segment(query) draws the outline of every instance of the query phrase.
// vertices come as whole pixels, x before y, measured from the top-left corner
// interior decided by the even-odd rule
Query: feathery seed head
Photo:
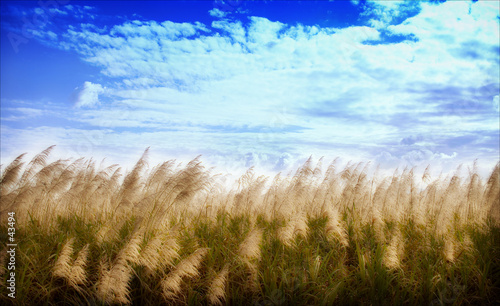
[[[170,237],[165,239],[162,245],[162,247],[159,251],[160,254],[162,259],[161,264],[162,266],[171,265],[172,265],[174,259],[178,258],[179,256],[180,245],[178,243],[176,238],[174,237]]]
[[[97,284],[97,295],[102,301],[108,304],[118,303],[125,304],[129,304],[130,302],[129,296],[130,292],[130,282],[132,278],[132,274],[133,270],[129,263],[137,263],[139,258],[140,245],[142,241],[142,236],[140,231],[136,231],[131,238],[118,254],[110,270],[108,270],[101,264],[101,276]]]
[[[341,224],[339,215],[337,209],[331,208],[326,211],[327,218],[327,223],[325,229],[325,233],[329,240],[335,240],[339,242],[342,246],[347,247],[349,244],[348,240],[348,236],[345,228]]]
[[[398,228],[396,232],[392,237],[390,243],[387,247],[383,256],[383,264],[389,269],[394,269],[400,267],[401,257],[404,250],[403,247],[404,247],[402,239],[400,230]]]
[[[210,304],[215,305],[222,305],[222,303],[225,299],[225,291],[227,279],[227,276],[229,272],[229,267],[227,263],[223,269],[219,272],[209,286],[207,296]]]
[[[454,238],[450,235],[446,235],[444,238],[443,256],[444,256],[447,261],[453,263],[455,260],[455,247]]]
[[[97,297],[107,304],[121,303],[122,304],[129,304],[130,302],[129,296],[130,292],[130,282],[132,278],[132,268],[126,263],[120,263],[120,262],[112,266],[110,270],[101,270],[101,277],[97,283]]]
[[[150,239],[145,247],[141,250],[140,254],[140,258],[138,260],[138,264],[145,266],[150,275],[158,266],[159,262],[161,258],[159,251],[162,245],[162,238],[158,235]]]
[[[178,295],[181,290],[182,277],[181,277],[178,273],[174,272],[169,274],[166,278],[161,281],[162,293],[163,297],[168,300],[173,298]]]
[[[86,278],[85,265],[86,267],[89,248],[89,244],[87,244],[79,253],[73,265],[71,266],[70,273],[67,277],[69,284],[75,289],[79,290],[78,284],[85,284]]]
[[[209,248],[200,248],[188,257],[180,262],[176,267],[175,271],[178,275],[182,277],[186,276],[193,277],[198,276],[199,272],[198,270],[204,257],[208,254]]]
[[[66,278],[71,274],[71,261],[72,261],[71,257],[73,253],[73,245],[76,238],[69,238],[65,243],[60,253],[53,269],[53,275],[57,277]]]
[[[288,222],[286,226],[282,227],[278,230],[277,236],[280,241],[285,245],[287,246],[291,246],[291,242],[292,242],[294,238],[295,223],[293,220]]]
[[[116,262],[118,264],[124,265],[128,262],[133,263],[138,263],[140,258],[140,247],[143,237],[140,231],[135,231],[128,243],[121,249],[117,257]]]
[[[239,257],[245,261],[256,259],[260,259],[261,254],[260,249],[260,244],[262,239],[263,231],[259,228],[254,228],[248,235],[245,239],[240,246],[238,253]]]
[[[372,222],[375,233],[375,236],[377,240],[381,243],[385,243],[386,238],[385,237],[384,229],[385,227],[385,223],[379,210],[375,207],[374,207],[372,211]]]
[[[304,237],[306,237],[308,233],[309,228],[307,222],[307,217],[305,213],[303,212],[297,216],[294,223],[295,223],[294,234],[295,235],[300,235]]]

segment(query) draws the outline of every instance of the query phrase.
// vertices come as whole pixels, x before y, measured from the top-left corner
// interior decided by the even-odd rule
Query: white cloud
[[[252,16],[250,18],[251,22],[250,27],[248,31],[248,36],[250,42],[263,47],[268,43],[276,41],[278,38],[278,33],[285,25],[280,22],[273,22],[265,18]]]
[[[368,0],[363,7],[365,11],[360,15],[363,16],[372,17],[368,22],[371,26],[377,29],[383,29],[389,25],[396,20],[416,10],[421,4],[417,1],[384,1]]]
[[[212,28],[219,29],[223,30],[229,34],[232,39],[239,43],[243,43],[243,45],[246,41],[246,32],[242,25],[240,21],[232,22],[230,22],[226,20],[218,20],[213,22],[212,23]]]
[[[79,108],[86,107],[91,107],[95,106],[99,104],[99,95],[104,93],[104,88],[99,84],[95,84],[91,82],[85,81],[81,89],[77,88],[75,89],[76,93],[75,94],[74,103],[75,107]]]
[[[227,12],[224,12],[216,8],[215,8],[211,10],[210,9],[209,13],[212,17],[221,18],[225,17],[227,14]]]
[[[433,47],[437,47],[441,49],[451,49],[454,47],[463,47],[464,44],[470,44],[474,42],[480,42],[484,44],[492,46],[498,46],[499,37],[498,18],[498,9],[491,9],[491,3],[480,2],[472,3],[461,1],[455,2],[446,2],[440,5],[434,5],[422,3],[422,9],[420,14],[406,20],[401,24],[392,26],[388,28],[392,33],[405,35],[412,34],[425,43],[434,43]],[[475,48],[484,49],[485,46],[480,46],[476,45]]]

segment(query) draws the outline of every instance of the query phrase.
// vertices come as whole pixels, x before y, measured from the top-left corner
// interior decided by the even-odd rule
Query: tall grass
[[[217,175],[205,169],[198,157],[182,167],[172,160],[149,169],[146,151],[131,171],[125,173],[116,165],[99,168],[93,160],[58,160],[48,164],[51,146],[26,163],[22,154],[1,171],[0,225],[2,243],[7,243],[7,212],[16,212],[18,245],[16,257],[17,295],[16,300],[8,299],[6,285],[0,288],[2,304],[147,304],[183,305],[214,304],[291,305],[370,304],[500,304],[500,171],[498,163],[487,178],[481,178],[473,166],[465,176],[458,170],[451,177],[431,179],[428,168],[422,177],[416,177],[414,169],[396,170],[392,176],[369,175],[369,164],[348,164],[342,167],[334,160],[323,172],[322,159],[316,164],[310,159],[292,175],[269,178],[256,175],[251,168],[230,188],[221,185]],[[0,255],[2,283],[7,281],[5,248]]]

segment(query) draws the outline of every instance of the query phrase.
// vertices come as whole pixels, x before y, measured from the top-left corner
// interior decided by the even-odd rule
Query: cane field
[[[147,163],[148,150],[129,172],[116,165],[105,167],[91,159],[49,161],[51,147],[28,161],[23,154],[7,165],[2,165],[0,219],[1,305],[393,305],[435,305],[500,304],[500,171],[498,163],[487,177],[480,177],[475,166],[459,168],[449,176],[431,177],[429,169],[417,176],[413,168],[394,170],[393,175],[385,176],[369,171],[370,165],[365,163],[346,163],[307,160],[295,173],[261,177],[251,168],[231,186],[223,184],[215,169],[207,169],[198,157],[185,165],[172,160],[154,166]],[[14,291],[15,299],[7,296]]]

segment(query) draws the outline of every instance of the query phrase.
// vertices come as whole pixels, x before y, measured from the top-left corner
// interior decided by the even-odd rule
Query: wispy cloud
[[[210,16],[218,18],[222,18],[226,16],[227,14],[228,13],[223,11],[216,8],[214,8],[209,11]]]
[[[44,111],[40,109],[23,107],[18,107],[14,108],[7,108],[2,111],[10,112],[10,116],[2,117],[1,119],[5,121],[17,121],[26,120],[42,116],[44,113]]]

